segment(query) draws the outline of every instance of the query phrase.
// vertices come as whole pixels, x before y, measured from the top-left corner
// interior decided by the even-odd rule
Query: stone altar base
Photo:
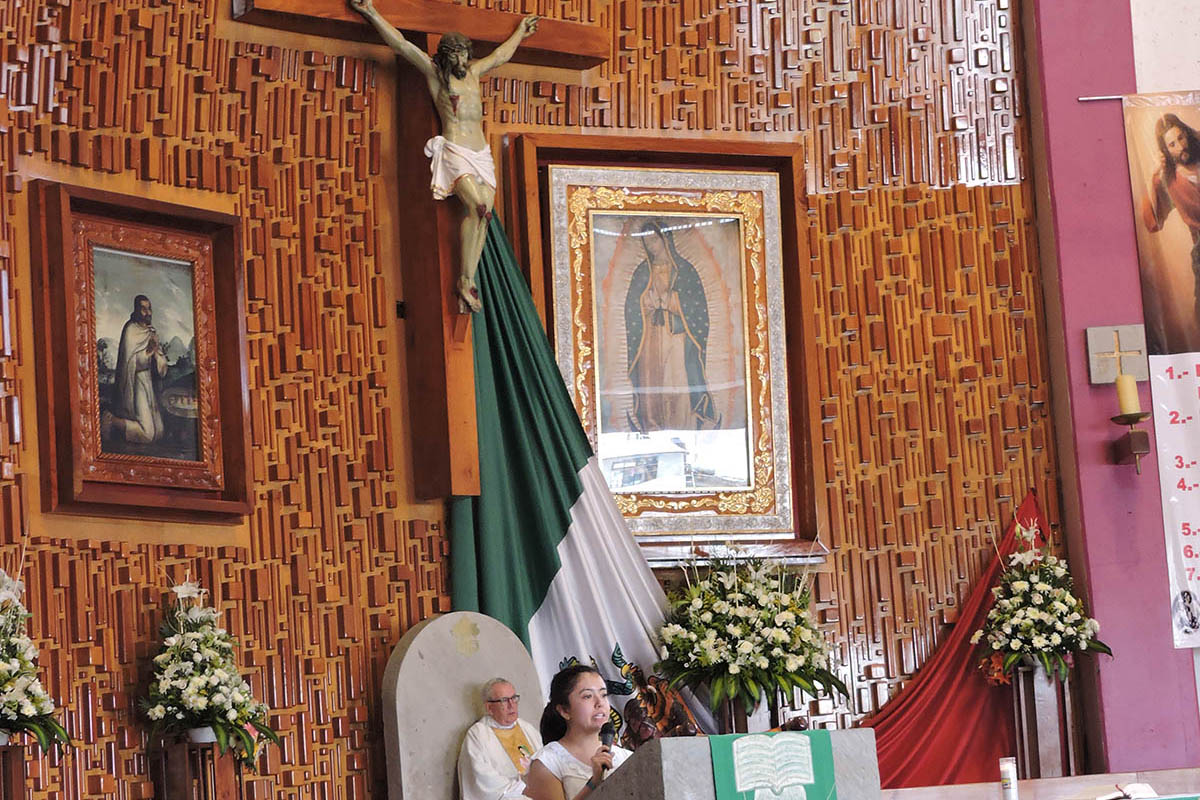
[[[644,745],[618,770],[612,773],[591,796],[591,800],[716,800],[710,745],[706,737],[656,739]],[[880,790],[874,731],[865,727],[860,729],[830,731],[837,795],[845,800],[879,800]]]

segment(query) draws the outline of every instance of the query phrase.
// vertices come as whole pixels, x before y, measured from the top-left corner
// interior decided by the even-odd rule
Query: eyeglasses
[[[486,703],[491,704],[500,704],[517,703],[521,697],[518,693],[511,696],[487,700]]]

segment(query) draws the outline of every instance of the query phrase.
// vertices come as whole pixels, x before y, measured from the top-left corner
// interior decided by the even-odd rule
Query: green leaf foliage
[[[69,734],[54,717],[56,706],[41,683],[37,664],[38,650],[27,633],[27,622],[31,615],[22,604],[23,584],[9,576],[4,570],[0,570],[0,730],[12,733],[26,732],[33,736],[42,750],[47,751],[53,749],[60,753],[71,745]]]
[[[203,593],[196,584],[188,582],[175,587],[178,601],[169,611],[161,629],[164,636],[161,652],[154,657],[154,671],[148,696],[142,700],[142,708],[157,730],[176,732],[194,728],[212,727],[221,753],[231,752],[250,769],[254,769],[261,740],[279,745],[279,737],[266,722],[267,706],[255,700],[249,683],[240,675],[234,655],[236,643],[225,629],[218,627],[218,611],[200,604]]]

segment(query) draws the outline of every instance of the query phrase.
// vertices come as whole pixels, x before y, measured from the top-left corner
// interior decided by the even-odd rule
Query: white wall
[[[1142,93],[1200,89],[1200,0],[1130,0],[1137,90]],[[1096,0],[1100,2],[1115,2],[1119,0]],[[1108,93],[1097,88],[1096,94]]]

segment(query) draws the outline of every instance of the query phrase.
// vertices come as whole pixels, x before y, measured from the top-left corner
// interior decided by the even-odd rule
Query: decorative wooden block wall
[[[8,275],[15,304],[29,304],[26,233],[13,222],[26,201],[18,161],[87,169],[119,191],[140,192],[146,186],[187,190],[179,202],[227,204],[244,219],[255,504],[248,548],[141,545],[53,538],[32,540],[25,575],[49,690],[65,704],[68,728],[80,745],[69,759],[31,761],[30,784],[36,798],[146,798],[152,796],[136,699],[144,688],[167,586],[190,572],[200,577],[242,647],[239,658],[286,743],[270,749],[265,777],[247,781],[247,797],[384,797],[378,686],[391,647],[410,624],[448,608],[445,540],[440,525],[406,518],[405,455],[396,356],[394,265],[380,256],[390,230],[380,218],[389,188],[381,163],[394,111],[375,86],[372,64],[362,60],[229,40],[216,35],[218,0],[18,2],[0,6],[0,148],[4,161],[0,274]],[[33,358],[26,330],[0,371],[0,392],[37,402],[33,383],[14,383],[15,368]],[[25,454],[0,424],[0,460],[20,472]],[[71,516],[46,523],[67,533],[78,527]],[[207,529],[198,525],[189,538],[203,543]],[[3,542],[17,539],[9,524]]]
[[[13,219],[26,202],[23,179],[56,170],[95,174],[109,189],[175,191],[174,199],[232,208],[245,219],[255,507],[248,548],[140,545],[65,538],[76,524],[64,516],[55,535],[31,541],[25,576],[48,685],[62,701],[79,748],[70,759],[30,761],[34,798],[146,798],[152,794],[134,703],[154,644],[166,585],[190,570],[210,586],[231,630],[246,643],[241,658],[287,741],[267,762],[270,777],[248,782],[249,798],[384,798],[378,685],[388,651],[410,623],[446,608],[446,542],[438,524],[409,518],[401,387],[391,306],[399,293],[388,244],[396,222],[386,215],[388,146],[395,113],[384,74],[334,40],[317,50],[255,44],[230,35],[272,40],[270,31],[229,26],[227,0],[14,0],[0,6],[0,291],[16,310],[30,304],[24,232]],[[490,81],[487,103],[492,135],[531,130],[639,132],[801,142],[809,152],[810,263],[799,266],[818,286],[821,402],[834,558],[818,584],[819,614],[842,654],[860,713],[871,710],[923,663],[990,550],[989,529],[999,531],[1027,487],[1035,487],[1055,521],[1055,469],[1030,195],[1022,174],[1024,140],[1015,3],[1006,0],[483,0],[488,6],[604,25],[614,34],[613,62],[583,75],[517,69]],[[0,358],[0,556],[14,558],[21,510],[17,486],[32,457],[20,435],[33,436],[30,334],[4,313],[12,353]],[[854,715],[827,704],[810,710],[819,723]]]
[[[860,716],[878,709],[898,685],[923,663],[957,614],[959,602],[985,565],[1027,489],[1035,489],[1049,521],[1058,522],[1055,461],[1032,203],[1029,184],[983,187],[876,189],[867,192],[810,196],[812,278],[819,285],[820,393],[833,571],[816,577],[818,616],[838,644]],[[855,716],[824,701],[811,710],[821,723]]]
[[[544,127],[700,132],[800,141],[811,154],[809,190],[865,189],[871,186],[1017,181],[1024,157],[1018,115],[1023,103],[1018,72],[1017,1],[1013,0],[550,0],[468,0],[470,4],[596,23],[613,30],[614,59],[580,80],[495,78],[488,116],[506,129],[526,130]]]

